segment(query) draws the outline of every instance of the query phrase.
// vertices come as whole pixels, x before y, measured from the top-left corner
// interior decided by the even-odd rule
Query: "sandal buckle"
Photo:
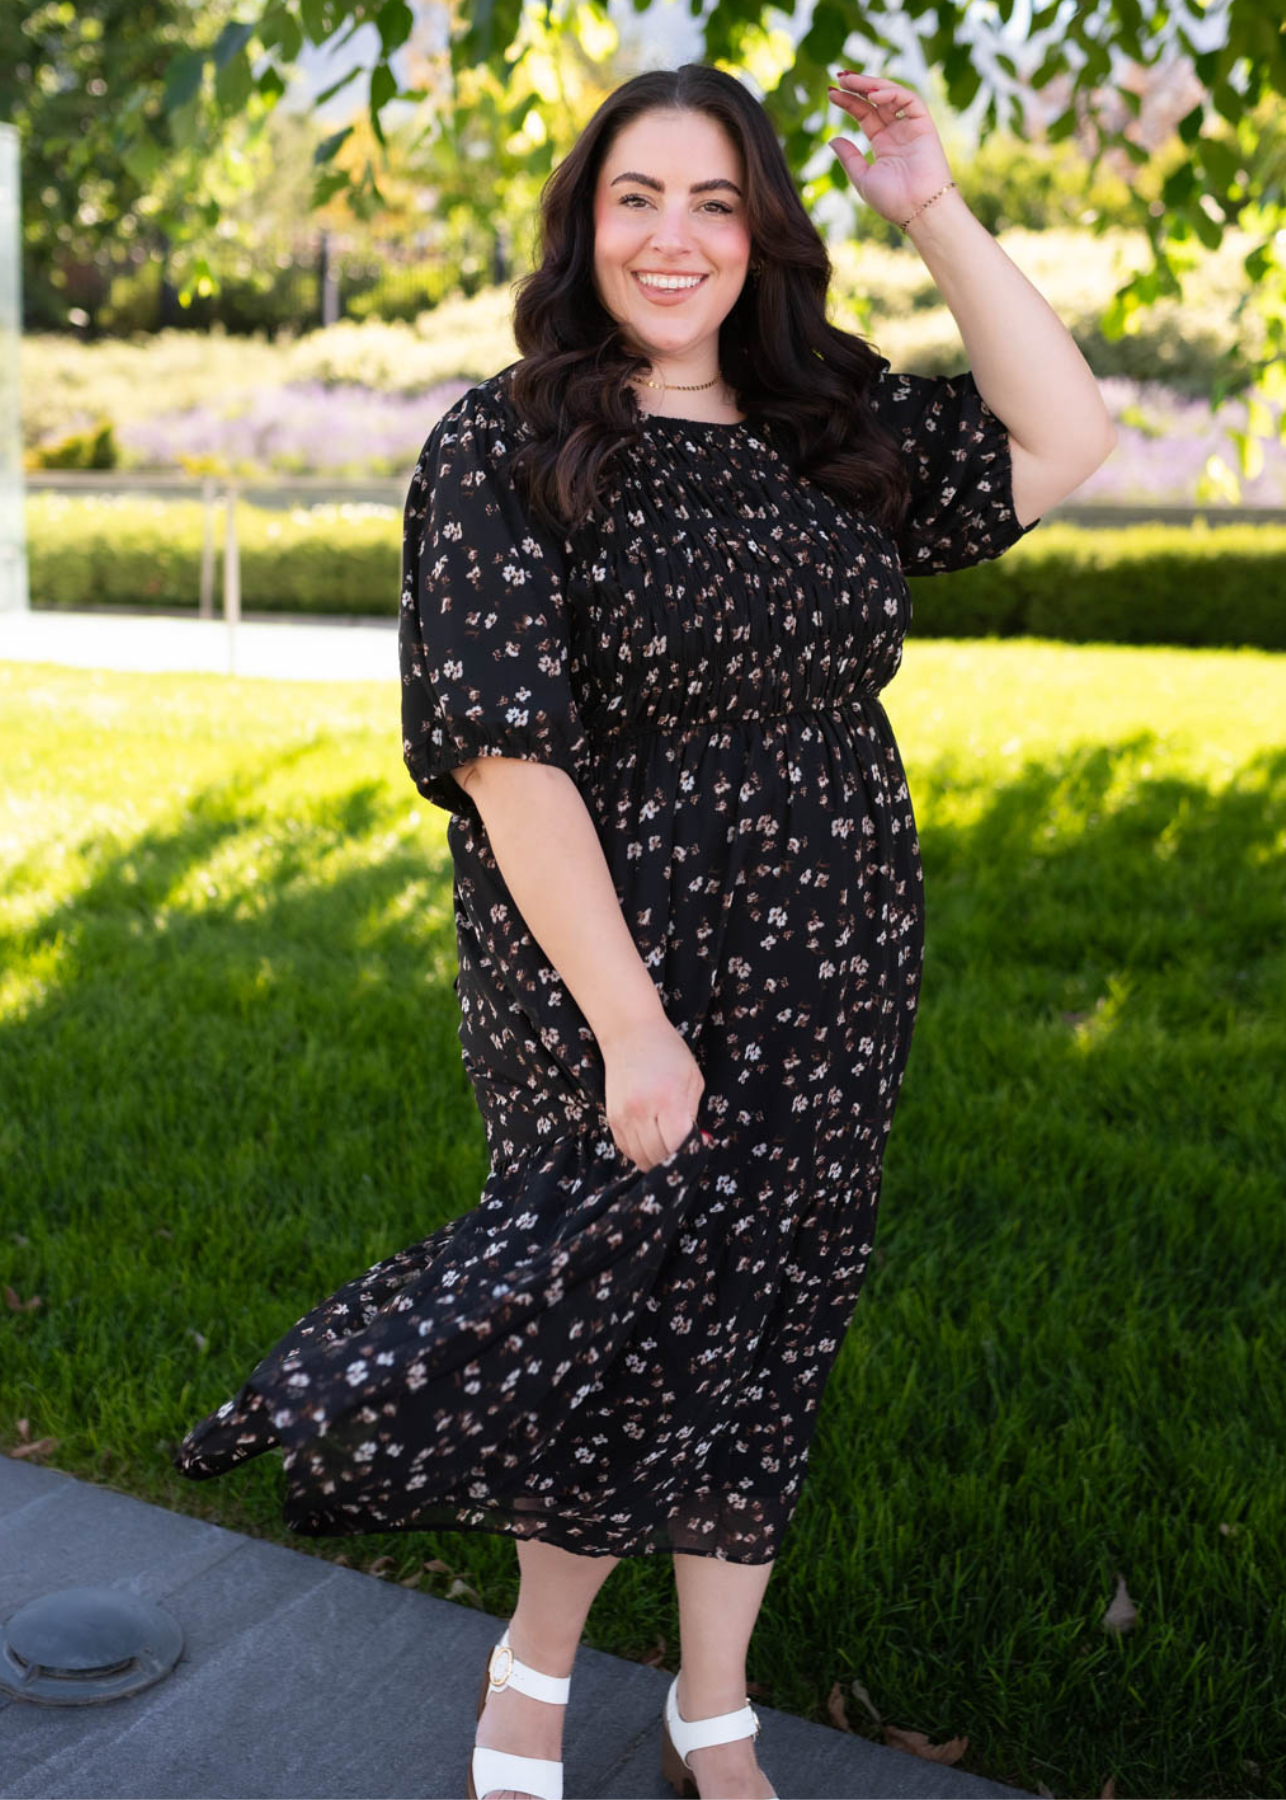
[[[510,1679],[514,1658],[511,1646],[500,1644],[493,1648],[489,1664],[489,1682],[493,1689],[503,1688]],[[503,1675],[497,1676],[496,1671],[497,1657],[508,1658]]]

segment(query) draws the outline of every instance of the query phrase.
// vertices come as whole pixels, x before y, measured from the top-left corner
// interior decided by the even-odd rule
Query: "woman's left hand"
[[[830,141],[860,197],[881,216],[899,225],[952,179],[940,139],[923,101],[908,89],[885,78],[843,71],[829,92],[830,103],[843,107],[865,132],[876,160],[868,165],[861,148],[845,137]]]

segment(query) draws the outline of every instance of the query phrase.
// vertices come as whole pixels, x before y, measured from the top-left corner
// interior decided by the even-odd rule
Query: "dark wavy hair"
[[[790,175],[780,143],[762,106],[737,79],[713,67],[691,62],[674,69],[645,72],[625,82],[604,100],[541,191],[537,266],[517,281],[513,328],[521,358],[509,371],[509,395],[529,433],[511,462],[534,511],[546,524],[564,531],[596,509],[616,451],[640,436],[640,411],[627,379],[648,369],[648,356],[629,349],[622,325],[603,306],[594,283],[594,198],[600,167],[618,132],[651,108],[701,112],[722,126],[743,157],[752,259],[762,262],[719,327],[720,368],[742,411],[763,421],[794,470],[863,510],[882,528],[897,527],[909,500],[909,479],[897,445],[864,400],[868,384],[883,360],[864,340],[827,322],[825,311],[832,269],[824,241],[807,215]]]

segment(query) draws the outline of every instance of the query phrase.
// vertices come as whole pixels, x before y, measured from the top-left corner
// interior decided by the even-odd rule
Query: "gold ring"
[[[898,109],[895,114],[895,118],[901,119],[904,115],[905,109]]]

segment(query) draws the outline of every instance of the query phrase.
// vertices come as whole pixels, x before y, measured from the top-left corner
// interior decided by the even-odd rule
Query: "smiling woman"
[[[905,576],[996,558],[1024,533],[1013,512],[1007,434],[970,379],[912,379],[824,318],[829,265],[762,108],[729,74],[691,66],[639,76],[608,98],[544,189],[541,265],[520,285],[514,328],[522,359],[472,387],[433,424],[407,491],[399,620],[403,760],[417,791],[450,814],[462,1054],[492,1156],[479,1204],[321,1300],[183,1445],[182,1464],[199,1479],[282,1443],[292,1523],[312,1534],[444,1527],[505,1533],[518,1540],[519,1604],[485,1674],[468,1794],[562,1800],[561,1711],[589,1605],[617,1558],[672,1555],[684,1654],[659,1721],[664,1771],[676,1788],[770,1800],[745,1687],[747,1647],[771,1569],[798,1504],[822,1397],[871,1259],[886,1145],[910,1050],[923,954],[923,896],[915,813],[881,693],[898,669],[911,610]]]

